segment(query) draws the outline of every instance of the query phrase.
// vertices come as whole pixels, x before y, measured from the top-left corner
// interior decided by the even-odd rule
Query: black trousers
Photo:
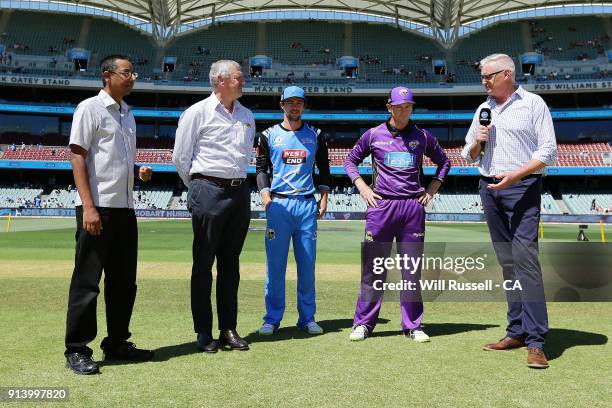
[[[103,339],[102,346],[124,341],[130,337],[129,325],[136,294],[136,276],[138,237],[136,217],[133,209],[121,208],[98,208],[103,228],[99,236],[90,235],[83,227],[83,208],[79,205],[76,209],[77,229],[75,234],[76,242],[75,265],[70,286],[65,341],[66,353],[77,352],[92,353],[87,344],[95,338],[97,333],[96,307],[100,281],[103,269],[105,276],[104,282],[108,338]]]
[[[192,213],[193,243],[193,263],[191,281],[191,305],[195,332],[205,334],[212,337],[212,307],[211,302],[212,280],[212,267],[216,257],[217,262],[216,301],[219,330],[235,329],[237,324],[237,313],[238,305],[237,296],[240,278],[239,267],[239,258],[247,233],[250,220],[250,190],[246,181],[239,186],[220,186],[211,181],[203,179],[196,179],[191,182],[188,195],[188,207]]]

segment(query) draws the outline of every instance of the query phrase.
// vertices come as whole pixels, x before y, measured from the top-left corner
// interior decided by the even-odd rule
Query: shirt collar
[[[513,100],[518,98],[523,99],[524,97],[524,89],[519,85],[504,105],[506,105],[513,101]],[[495,108],[498,105],[496,101],[493,97],[488,97],[488,103],[491,108]]]
[[[102,102],[105,107],[107,108],[111,106],[115,107],[116,110],[119,110],[120,107],[122,111],[128,111],[129,107],[125,101],[121,100],[121,105],[117,104],[117,102],[103,89],[99,92],[98,96]]]
[[[387,129],[392,136],[395,137],[402,134],[406,134],[410,133],[410,131],[413,125],[412,121],[409,121],[406,127],[400,130],[396,128],[390,124],[390,119],[385,122],[385,124]]]
[[[219,106],[225,110],[225,108],[221,103],[217,97],[215,92],[213,91],[209,97],[207,98],[212,105],[213,109],[214,108],[220,107]],[[235,100],[234,101],[233,112],[230,114],[234,114],[238,112],[242,107],[242,106],[237,99]]]
[[[281,124],[283,123],[277,125],[283,130],[289,132],[298,132],[303,129],[304,125],[304,122],[302,122],[301,126],[298,128],[294,130],[291,130],[286,128]]]

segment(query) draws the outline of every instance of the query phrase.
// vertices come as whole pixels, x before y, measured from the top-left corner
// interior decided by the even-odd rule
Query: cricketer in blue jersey
[[[315,274],[317,219],[322,217],[326,211],[330,179],[328,152],[324,136],[320,130],[302,121],[301,117],[305,107],[306,100],[303,88],[292,86],[283,91],[280,106],[284,113],[283,122],[267,129],[258,137],[258,152],[256,160],[257,182],[266,212],[267,220],[265,243],[267,260],[267,271],[265,291],[266,313],[259,334],[271,335],[279,328],[285,309],[285,278],[289,245],[292,239],[297,268],[297,300],[299,316],[297,326],[311,334],[320,334],[324,331],[315,321],[316,304],[315,297]],[[314,196],[317,187],[322,196],[318,203]],[[315,164],[319,171],[315,175]],[[269,172],[273,177],[270,182]]]

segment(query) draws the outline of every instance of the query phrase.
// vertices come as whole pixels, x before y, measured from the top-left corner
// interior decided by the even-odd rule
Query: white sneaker
[[[278,330],[276,326],[273,325],[268,323],[264,323],[260,328],[258,332],[260,335],[264,335],[267,336],[271,335],[276,331]]]
[[[349,337],[350,341],[361,341],[365,340],[369,333],[367,327],[364,325],[355,325]]]
[[[409,332],[409,338],[419,343],[423,343],[430,342],[430,338],[423,330],[417,329],[415,330],[410,330]]]
[[[316,322],[312,321],[313,322],[310,322],[305,326],[301,328],[306,331],[308,334],[312,335],[316,335],[321,334],[324,332],[323,330]]]

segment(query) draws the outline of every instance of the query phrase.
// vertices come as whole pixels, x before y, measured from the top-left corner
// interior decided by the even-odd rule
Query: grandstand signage
[[[354,88],[350,86],[302,86],[307,94],[351,94],[354,92]],[[283,90],[283,86],[254,86],[253,89],[254,93],[276,94],[280,94]]]
[[[70,86],[70,79],[54,78],[30,77],[0,75],[0,84],[26,85],[30,86],[33,85],[56,86]]]
[[[75,208],[0,208],[0,216],[5,216],[9,215],[16,216],[41,217],[75,217]],[[542,214],[541,218],[543,222],[561,223],[581,223],[596,224],[601,221],[606,224],[612,224],[612,215],[578,214],[567,215],[555,214]],[[486,221],[483,213],[426,213],[426,221],[447,222],[484,222]],[[188,210],[165,210],[135,209],[136,216],[142,218],[159,218],[188,219],[192,217]],[[324,220],[363,220],[365,217],[365,212],[326,212],[324,216]],[[251,219],[266,219],[266,211],[251,211]]]
[[[100,85],[99,79],[91,79],[82,77],[64,78],[40,77],[24,75],[0,75],[0,86],[42,87],[59,88],[99,89]],[[528,83],[520,84],[524,89],[538,93],[600,92],[609,92],[612,88],[612,80],[582,81]],[[368,88],[345,85],[312,85],[304,86],[306,93],[313,95],[337,95],[341,96],[360,95],[380,96],[388,91],[387,86],[368,84]],[[193,83],[189,84],[180,82],[170,83],[163,81],[152,81],[142,80],[135,83],[134,92],[147,92],[158,91],[162,92],[207,93],[212,91],[211,87]],[[429,84],[423,87],[415,87],[414,93],[420,95],[483,95],[483,87],[478,84],[471,85],[451,84]],[[256,95],[260,94],[277,95],[282,92],[283,86],[275,85],[252,85],[243,87],[244,95]]]
[[[534,84],[532,88],[536,91],[563,91],[586,90],[594,90],[601,89],[612,90],[612,81],[607,81],[602,81],[573,82],[562,83],[564,82]]]

